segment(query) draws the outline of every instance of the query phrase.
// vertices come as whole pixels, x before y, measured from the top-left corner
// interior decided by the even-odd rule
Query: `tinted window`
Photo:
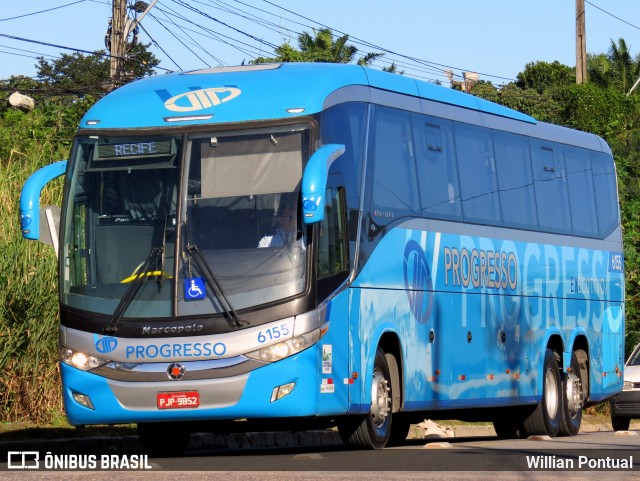
[[[455,123],[454,128],[456,136],[455,142],[461,190],[463,215],[466,222],[477,222],[493,224],[500,224],[499,200],[496,176],[496,167],[494,159],[491,134],[490,130],[465,124]]]
[[[367,116],[367,104],[357,102],[340,104],[322,113],[320,124],[321,130],[320,137],[323,144],[337,143],[345,145],[345,152],[332,164],[331,172],[341,172],[346,183],[347,204],[349,209],[359,210],[359,203],[362,157],[363,159],[365,123]]]
[[[603,238],[608,236],[614,230],[618,224],[618,214],[616,176],[613,161],[611,156],[601,153],[592,152],[591,156],[596,202],[596,207],[600,234]]]
[[[565,171],[560,146],[541,142],[536,140],[531,140],[531,148],[535,191],[539,225],[540,230],[549,232],[562,233],[571,233],[571,222],[569,210],[568,193]]]
[[[452,127],[451,121],[416,114],[413,118],[414,136],[416,151],[422,209],[422,214],[428,217],[461,220],[462,211]]]
[[[590,236],[594,237],[598,235],[598,226],[596,212],[595,200],[591,166],[590,157],[588,151],[573,147],[565,147],[564,152],[564,157],[569,191],[570,207],[573,229],[574,234],[582,236]]]
[[[518,135],[499,132],[494,132],[493,137],[498,180],[500,202],[503,222],[506,226],[530,229],[537,229],[537,215],[528,138]]]
[[[419,212],[419,202],[411,124],[411,116],[408,112],[387,108],[378,107],[376,111],[373,144],[373,165],[372,210],[377,223],[385,223],[400,216]]]

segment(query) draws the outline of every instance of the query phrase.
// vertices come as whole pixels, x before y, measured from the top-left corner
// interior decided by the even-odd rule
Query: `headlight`
[[[110,361],[67,348],[61,347],[59,351],[60,353],[60,360],[65,363],[81,370],[88,371],[96,368],[109,362]]]
[[[316,329],[303,335],[262,348],[245,354],[246,357],[264,362],[274,362],[289,357],[310,347],[319,341],[320,337],[320,329]]]
[[[633,390],[634,388],[634,383],[629,381],[624,381],[623,386],[623,390],[627,391],[629,390]]]

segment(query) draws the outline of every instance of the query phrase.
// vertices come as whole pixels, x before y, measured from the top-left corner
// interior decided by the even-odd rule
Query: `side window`
[[[571,215],[573,226],[574,235],[594,237],[598,236],[598,226],[592,173],[590,157],[588,151],[573,147],[565,146],[564,153],[564,157],[568,183]]]
[[[360,210],[360,198],[363,154],[365,146],[364,140],[365,126],[368,113],[367,104],[358,102],[349,102],[334,106],[327,110],[322,112],[320,120],[320,139],[323,144],[337,143],[345,145],[345,152],[332,164],[331,172],[341,172],[346,183],[347,203],[349,210]]]
[[[458,168],[460,175],[460,182],[463,214],[465,222],[485,223],[495,225],[501,223],[498,191],[496,173],[491,134],[490,130],[460,123],[454,123],[454,128],[456,135],[456,151]]]
[[[493,135],[498,181],[500,202],[503,224],[508,227],[531,229],[537,229],[537,216],[528,138],[518,135],[494,131]]]
[[[349,269],[349,264],[347,248],[347,234],[346,223],[344,189],[332,187],[327,189],[326,196],[325,218],[320,224],[318,240],[318,279],[324,279],[336,276],[342,274],[347,274]]]
[[[410,113],[394,109],[382,107],[377,107],[375,117],[375,129],[373,143],[373,179],[371,209],[376,222],[380,224],[386,224],[398,217],[409,214],[419,212],[419,199],[415,167],[415,160],[413,144]]]
[[[567,184],[562,155],[561,146],[556,146],[532,139],[531,148],[533,167],[534,183],[539,224],[539,229],[542,231],[567,234],[572,232]]]
[[[427,217],[454,220],[462,220],[462,210],[457,166],[455,160],[455,148],[451,121],[415,114],[412,120],[416,151],[419,187],[421,200],[422,214]]]
[[[594,187],[598,197],[597,210],[600,237],[605,238],[615,229],[618,224],[619,219],[618,212],[618,201],[616,181],[616,175],[613,161],[610,155],[592,152],[591,156],[593,172]]]

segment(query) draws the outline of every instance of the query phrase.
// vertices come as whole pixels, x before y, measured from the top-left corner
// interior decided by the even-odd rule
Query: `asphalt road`
[[[327,444],[323,446],[266,448],[262,447],[225,448],[191,447],[184,457],[145,459],[135,470],[131,467],[107,471],[98,469],[80,470],[75,469],[59,470],[43,469],[46,451],[39,456],[40,470],[7,469],[7,463],[0,464],[0,479],[96,479],[114,481],[129,479],[178,480],[222,479],[226,481],[245,480],[293,480],[302,479],[325,480],[396,480],[435,479],[446,481],[450,479],[531,480],[561,479],[567,481],[587,479],[594,480],[640,479],[640,437],[635,430],[624,434],[609,432],[582,433],[578,436],[551,439],[543,438],[524,440],[499,440],[492,436],[473,436],[437,439],[410,439],[403,446],[377,451],[359,451],[347,450],[340,444]],[[84,450],[84,456],[95,456],[95,462],[99,467],[102,456],[111,456],[118,462],[133,463],[135,454],[128,453],[110,454],[100,448]],[[70,454],[55,454],[59,462],[70,463]],[[19,464],[14,453],[12,463]]]

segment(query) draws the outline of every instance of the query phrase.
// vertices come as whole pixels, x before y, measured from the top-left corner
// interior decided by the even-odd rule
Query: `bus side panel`
[[[603,381],[603,371],[615,369],[622,342],[622,312],[610,308],[621,304],[623,272],[607,270],[608,259],[617,253],[583,248],[425,231],[420,229],[396,227],[375,243],[375,248],[353,285],[361,288],[359,335],[361,364],[370,363],[379,337],[381,324],[398,335],[402,348],[405,410],[415,410],[442,407],[473,407],[538,402],[542,392],[541,366],[547,344],[552,335],[559,336],[565,352],[573,347],[568,344],[576,330],[585,333],[593,358],[591,392],[594,399],[609,391]],[[403,225],[418,226],[422,221],[414,221]]]

